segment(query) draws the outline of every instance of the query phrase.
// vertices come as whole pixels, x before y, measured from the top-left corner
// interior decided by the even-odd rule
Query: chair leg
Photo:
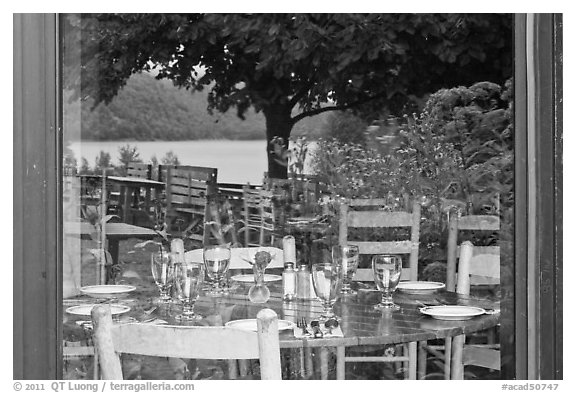
[[[238,374],[237,361],[234,359],[230,359],[228,360],[227,361],[228,367],[228,371],[229,379],[233,380],[238,378]]]
[[[298,351],[300,359],[300,377],[304,379],[307,377],[306,367],[305,366],[305,361],[304,350],[303,348],[299,348]]]
[[[457,335],[452,340],[452,346],[453,348],[451,362],[451,380],[464,380],[464,369],[462,360],[463,352],[463,347],[465,339],[465,335]]]
[[[447,337],[445,340],[445,344],[444,357],[445,355],[444,364],[444,379],[446,380],[450,380],[451,378],[451,370],[452,348],[452,337]]]
[[[306,369],[306,378],[311,375],[313,374],[314,369],[313,365],[312,348],[307,347],[309,348],[304,348],[305,367]]]
[[[248,375],[249,369],[249,365],[248,363],[249,361],[245,359],[240,359],[239,361],[238,359],[239,369],[239,373],[241,377],[245,377]]]
[[[324,347],[320,347],[322,348],[319,348],[320,368],[321,379],[323,380],[327,380],[328,378],[328,357],[329,353],[328,348]]]
[[[427,353],[424,347],[427,343],[424,341],[418,343],[418,349],[417,372],[417,378],[421,380],[425,379],[426,375],[427,367]]]
[[[340,346],[336,348],[336,379],[339,380],[345,380],[345,348],[344,346]]]
[[[408,366],[408,379],[412,380],[416,380],[417,357],[417,342],[410,342],[408,345],[408,359],[409,357]]]

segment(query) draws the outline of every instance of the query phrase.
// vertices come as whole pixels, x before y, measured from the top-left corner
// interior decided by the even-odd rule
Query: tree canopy
[[[502,83],[511,73],[512,16],[499,14],[101,14],[83,15],[79,20],[71,17],[70,24],[81,28],[74,31],[81,45],[81,73],[70,73],[67,82],[83,96],[91,96],[96,104],[111,101],[133,73],[155,70],[159,79],[170,79],[178,87],[198,91],[208,88],[208,110],[225,112],[234,107],[241,118],[250,107],[265,115],[267,139],[282,138],[285,144],[295,123],[304,118],[328,111],[354,108],[375,101],[400,115],[416,98],[441,88],[487,80]],[[287,169],[279,165],[269,151],[269,176],[284,177]]]

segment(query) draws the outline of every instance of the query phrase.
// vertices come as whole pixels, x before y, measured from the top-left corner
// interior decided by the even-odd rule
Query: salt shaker
[[[290,262],[286,262],[284,266],[285,266],[284,271],[282,275],[283,287],[283,296],[284,300],[289,301],[293,300],[296,296],[296,283],[297,281],[296,272],[294,268],[294,264]]]
[[[284,267],[284,271],[282,275],[283,281],[283,294],[284,300],[290,301],[296,297],[296,272],[294,268],[296,261],[295,238],[289,235],[284,237],[282,241],[283,245]]]

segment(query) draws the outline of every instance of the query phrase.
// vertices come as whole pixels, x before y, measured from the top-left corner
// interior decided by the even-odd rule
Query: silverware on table
[[[303,317],[301,317],[301,318],[297,320],[297,327],[301,328],[302,330],[302,335],[305,336],[313,336],[313,335],[310,331],[307,326],[307,322],[305,318]]]
[[[313,334],[314,338],[322,338],[323,336],[323,334],[320,328],[320,324],[318,320],[315,320],[311,321],[310,325],[313,331]]]
[[[339,324],[337,320],[333,318],[328,320],[327,320],[324,325],[328,330],[328,334],[330,335],[332,334],[332,330],[338,327]]]

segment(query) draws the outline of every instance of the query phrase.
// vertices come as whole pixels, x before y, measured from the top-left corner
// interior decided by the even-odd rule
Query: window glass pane
[[[114,325],[128,322],[215,325],[256,317],[258,310],[270,306],[286,324],[321,320],[323,311],[310,276],[311,264],[333,261],[333,245],[359,243],[358,267],[349,282],[352,293],[339,295],[333,309],[340,320],[334,343],[347,345],[346,356],[377,357],[405,353],[408,347],[400,344],[415,331],[430,335],[429,346],[444,348],[444,340],[432,340],[437,332],[465,324],[470,332],[465,341],[498,350],[500,343],[514,343],[513,329],[500,329],[513,323],[513,315],[479,315],[465,321],[439,321],[420,312],[420,307],[446,304],[499,310],[501,302],[513,300],[513,185],[514,131],[512,123],[512,16],[495,14],[244,15],[110,14],[61,14],[63,54],[64,174],[64,246],[63,287],[64,379],[90,379],[100,376],[94,361],[90,308],[100,301],[115,306]],[[414,368],[397,363],[347,362],[343,376],[337,353],[298,348],[300,328],[280,333],[282,376],[287,379],[323,378],[384,379],[414,377]],[[123,355],[122,360],[125,379],[225,379],[259,373],[257,362],[230,362]],[[209,264],[194,310],[199,317],[183,321],[182,286],[160,284],[179,260],[177,239],[182,239],[187,262],[203,263],[203,246],[227,243],[232,249],[228,272],[218,272],[219,263]],[[374,308],[391,283],[379,283],[372,264],[375,254],[400,254],[404,269],[393,298],[401,310],[390,313]],[[475,256],[482,254],[483,272],[470,277],[470,295],[464,295],[460,261],[461,243],[472,242]],[[283,301],[283,262],[296,262],[296,301]],[[498,379],[498,369],[473,366],[465,367],[465,378]],[[443,378],[443,366],[429,353],[426,370],[417,369],[418,377]],[[266,260],[266,253],[270,254],[264,286],[253,273],[251,262]],[[295,236],[295,258],[284,248],[283,236]],[[417,290],[410,286],[429,285],[429,281],[447,288]],[[371,344],[353,347],[337,335]],[[515,360],[508,354],[502,355],[506,363]],[[488,269],[495,255],[497,268]]]

